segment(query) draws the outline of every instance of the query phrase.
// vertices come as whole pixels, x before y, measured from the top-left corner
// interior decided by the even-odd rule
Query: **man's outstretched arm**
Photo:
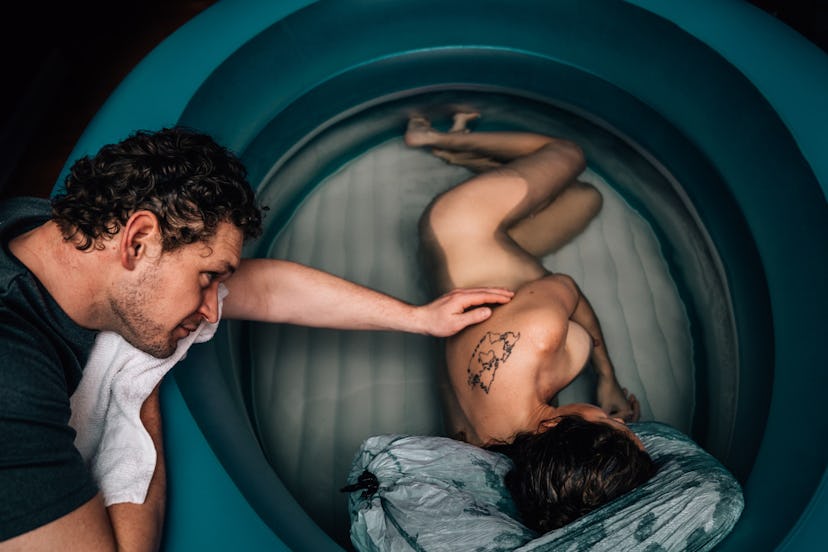
[[[224,302],[223,316],[227,318],[255,320],[340,329],[391,330],[445,337],[456,333],[469,325],[481,322],[491,315],[491,309],[484,305],[505,303],[512,299],[513,292],[498,288],[463,289],[450,292],[427,305],[415,306],[325,272],[288,261],[268,259],[244,259],[237,271],[226,283],[230,293]]]

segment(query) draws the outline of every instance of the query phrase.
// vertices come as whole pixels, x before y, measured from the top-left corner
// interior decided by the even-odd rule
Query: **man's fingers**
[[[491,288],[465,288],[457,291],[465,294],[495,296],[509,297],[510,298],[514,295],[514,291],[504,288],[493,287]]]
[[[479,287],[477,288],[458,288],[448,293],[489,293],[498,295],[502,295],[510,297],[514,295],[514,292],[510,289],[498,287]]]
[[[466,312],[461,315],[461,319],[465,322],[464,327],[470,325],[478,323],[483,321],[490,317],[492,313],[491,309],[487,307],[480,307]]]
[[[487,307],[480,307],[456,314],[453,318],[453,322],[451,326],[444,327],[444,330],[436,330],[431,333],[438,337],[447,337],[453,335],[467,327],[482,322],[491,316],[492,312],[491,308]]]
[[[495,288],[487,289],[470,289],[454,292],[451,298],[458,301],[464,310],[470,307],[487,303],[493,303],[502,304],[510,301],[514,294],[510,291],[505,289]]]
[[[445,337],[453,335],[466,327],[484,321],[492,315],[492,308],[484,305],[508,303],[515,293],[505,288],[463,288],[450,291],[437,300],[428,305],[427,309],[434,323],[427,326],[430,334],[439,337]]]

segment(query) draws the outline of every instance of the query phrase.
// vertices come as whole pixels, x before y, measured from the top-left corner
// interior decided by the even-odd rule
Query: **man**
[[[412,117],[404,139],[409,146],[430,148],[433,155],[480,173],[436,198],[421,217],[421,245],[438,291],[467,286],[498,286],[516,291],[512,301],[497,307],[490,318],[447,339],[446,358],[450,391],[447,397],[449,430],[458,438],[479,446],[494,448],[510,455],[516,466],[505,480],[527,525],[543,533],[571,521],[643,482],[654,472],[652,462],[637,437],[623,422],[639,419],[639,402],[619,386],[595,312],[570,276],[549,273],[538,260],[576,236],[600,210],[602,200],[598,190],[576,179],[586,166],[582,150],[573,142],[530,133],[514,132],[467,132],[466,123],[478,114],[459,113],[448,133],[436,131],[425,118]],[[586,404],[555,405],[556,395],[580,373],[590,359],[597,374],[597,398],[601,408]]]
[[[121,503],[105,508],[97,488],[73,442],[76,433],[69,427],[70,401],[98,331],[113,330],[138,349],[161,359],[173,354],[179,341],[197,329],[202,320],[219,321],[219,285],[224,283],[230,292],[222,304],[225,317],[350,329],[400,330],[446,336],[488,317],[492,309],[479,305],[507,302],[513,294],[501,289],[456,290],[425,306],[416,307],[310,268],[284,261],[240,258],[243,240],[260,234],[262,216],[239,160],[207,136],[181,129],[166,129],[155,133],[141,132],[74,163],[63,192],[51,202],[29,198],[8,203],[0,209],[0,361],[0,550],[157,550],[164,516],[165,482],[158,389],[144,402],[140,416],[157,449],[157,463],[144,504]]]

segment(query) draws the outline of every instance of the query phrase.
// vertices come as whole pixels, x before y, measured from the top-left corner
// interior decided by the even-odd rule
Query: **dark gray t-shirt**
[[[94,496],[98,490],[74,443],[75,432],[68,424],[70,413],[69,397],[77,387],[96,333],[78,326],[62,310],[29,270],[9,252],[8,243],[11,239],[47,221],[50,215],[49,202],[41,199],[22,198],[0,204],[0,495],[0,541],[29,531],[56,519],[76,509]]]

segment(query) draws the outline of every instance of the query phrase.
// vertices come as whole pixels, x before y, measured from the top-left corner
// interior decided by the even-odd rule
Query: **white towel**
[[[207,341],[214,335],[218,325],[203,321],[197,329],[179,341],[175,351],[169,358],[159,359],[135,348],[114,332],[102,332],[98,334],[77,389],[70,399],[71,412],[70,425],[76,432],[75,444],[89,467],[100,489],[106,506],[124,502],[143,504],[156,463],[156,451],[151,439],[140,419],[140,410],[145,400],[167,372],[184,357],[192,344]],[[219,285],[219,319],[223,300],[229,292],[224,285]]]

